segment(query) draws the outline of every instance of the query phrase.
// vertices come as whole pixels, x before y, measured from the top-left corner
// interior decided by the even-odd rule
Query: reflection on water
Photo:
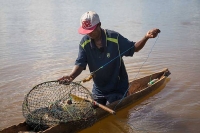
[[[119,32],[130,40],[136,41],[142,38],[149,29],[156,27],[162,29],[157,42],[153,39],[149,40],[147,44],[139,53],[135,53],[133,57],[125,57],[124,60],[126,65],[130,80],[134,80],[135,76],[140,77],[167,67],[171,72],[170,79],[164,87],[159,91],[137,103],[126,108],[118,112],[116,117],[111,116],[99,122],[92,127],[82,132],[154,132],[200,132],[199,123],[200,125],[200,117],[199,113],[200,107],[199,87],[200,65],[199,59],[200,53],[200,31],[200,2],[195,0],[191,1],[181,0],[183,1],[166,1],[162,0],[146,1],[138,1],[138,0],[122,2],[119,0],[112,2],[103,0],[94,3],[93,1],[58,1],[54,2],[45,0],[43,1],[35,0],[23,2],[10,0],[0,2],[0,63],[0,114],[1,120],[0,125],[0,129],[16,124],[24,120],[21,110],[21,105],[25,94],[33,87],[39,83],[60,78],[70,72],[75,60],[77,56],[79,42],[82,36],[77,34],[77,30],[79,26],[79,18],[86,10],[93,10],[99,13],[103,28],[111,29]],[[89,73],[87,68],[76,80],[85,78]],[[92,81],[83,85],[91,89],[92,87]],[[138,75],[137,74],[144,61],[145,62]],[[152,52],[147,60],[147,57],[152,48]]]

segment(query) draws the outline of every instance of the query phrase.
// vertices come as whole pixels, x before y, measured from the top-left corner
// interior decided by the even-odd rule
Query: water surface
[[[24,97],[34,86],[45,81],[54,80],[70,73],[78,52],[78,46],[82,35],[78,35],[79,20],[81,15],[88,10],[96,11],[99,15],[102,23],[103,28],[115,30],[130,40],[137,41],[143,37],[147,31],[153,28],[159,28],[161,31],[158,38],[149,40],[146,45],[139,53],[135,53],[133,57],[125,57],[124,59],[130,80],[152,73],[167,67],[172,73],[168,79],[166,85],[160,88],[150,96],[146,97],[142,100],[118,112],[116,116],[107,117],[90,128],[86,129],[82,133],[92,132],[107,133],[116,132],[114,133],[151,132],[179,132],[183,133],[192,132],[200,132],[199,123],[200,125],[200,95],[200,86],[199,82],[200,72],[200,63],[199,59],[200,55],[200,31],[200,1],[196,0],[187,1],[187,0],[178,1],[168,0],[155,0],[151,1],[145,0],[141,1],[137,0],[120,1],[122,0],[109,1],[103,0],[95,2],[91,0],[83,1],[79,0],[75,1],[70,0],[66,1],[59,0],[53,1],[43,0],[19,1],[9,0],[5,1],[1,0],[0,3],[0,99],[0,129],[16,124],[24,120],[21,107]],[[88,68],[76,80],[78,81],[89,74]],[[92,85],[92,81],[83,85],[91,89]]]

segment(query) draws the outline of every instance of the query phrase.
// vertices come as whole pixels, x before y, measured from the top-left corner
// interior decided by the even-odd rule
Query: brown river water
[[[125,1],[119,0],[114,0],[108,1],[104,0],[98,1],[87,0],[83,1],[79,0],[76,1],[70,0],[65,1],[61,0],[54,1],[44,0],[17,1],[13,0],[0,0],[0,129],[2,129],[18,123],[24,121],[22,113],[22,103],[26,94],[36,85],[43,82],[57,79],[68,74],[71,70],[78,53],[78,46],[82,35],[78,35],[79,20],[81,15],[88,10],[96,11],[99,15],[102,23],[102,28],[114,30],[120,33],[130,40],[137,41],[143,37],[147,31],[153,28],[159,28],[161,31],[158,38],[149,40],[143,49],[132,57],[124,57],[124,59],[130,80],[167,68],[172,72],[164,85],[159,88],[154,93],[132,105],[117,112],[116,116],[110,116],[100,121],[91,127],[80,132],[83,133],[124,133],[145,132],[188,133],[196,133],[200,132],[200,85],[199,81],[200,73],[200,0],[150,0],[129,0]],[[89,74],[88,68],[74,81],[78,81]],[[83,84],[86,88],[92,89],[92,80],[90,82]]]

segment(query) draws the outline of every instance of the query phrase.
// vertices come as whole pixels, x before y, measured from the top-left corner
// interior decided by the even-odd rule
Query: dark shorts
[[[112,93],[114,94],[110,94],[105,96],[98,96],[94,95],[94,100],[99,103],[105,105],[109,104],[115,101],[119,100],[123,98],[123,95],[119,93]]]

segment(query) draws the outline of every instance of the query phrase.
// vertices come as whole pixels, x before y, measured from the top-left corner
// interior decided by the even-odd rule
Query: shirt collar
[[[101,38],[103,45],[104,49],[106,46],[106,36],[104,31],[101,27]],[[92,49],[95,48],[96,48],[96,46],[93,39],[91,39],[90,45]]]

